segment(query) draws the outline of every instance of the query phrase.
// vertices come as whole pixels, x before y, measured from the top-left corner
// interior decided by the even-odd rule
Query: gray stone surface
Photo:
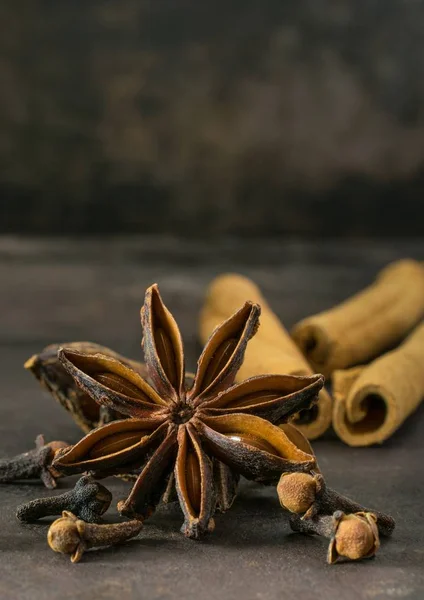
[[[46,542],[47,523],[22,526],[14,519],[15,507],[20,503],[47,493],[38,483],[0,486],[0,597],[6,600],[101,599],[223,599],[270,600],[293,597],[308,600],[384,600],[390,598],[422,599],[424,592],[424,526],[422,521],[424,428],[424,406],[382,447],[351,450],[330,434],[313,444],[330,485],[358,500],[392,514],[398,520],[393,539],[384,542],[377,558],[368,562],[330,566],[325,565],[326,541],[291,534],[273,489],[261,488],[246,482],[232,510],[217,518],[216,532],[202,543],[186,540],[178,531],[182,521],[178,506],[170,506],[157,512],[137,539],[119,547],[87,553],[80,565],[72,565],[66,557],[50,552]],[[328,306],[370,282],[378,268],[390,260],[404,256],[423,257],[424,246],[421,241],[388,243],[257,244],[229,242],[214,251],[210,247],[163,239],[137,242],[66,242],[26,241],[0,238],[0,319],[1,391],[0,456],[12,455],[30,448],[37,433],[74,442],[81,435],[71,420],[21,367],[25,359],[49,342],[88,339],[112,346],[118,351],[139,357],[140,332],[138,313],[146,285],[158,280],[164,297],[180,322],[191,368],[199,352],[196,336],[196,316],[206,284],[218,271],[233,269],[253,276],[262,286],[276,311],[288,326],[302,316]],[[107,480],[116,501],[124,496],[129,484],[113,479]],[[63,490],[73,485],[73,479],[61,483]]]

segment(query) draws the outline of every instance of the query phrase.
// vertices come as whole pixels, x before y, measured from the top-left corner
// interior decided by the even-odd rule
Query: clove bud
[[[93,480],[90,475],[86,475],[80,478],[73,489],[58,496],[37,499],[21,505],[18,507],[16,515],[21,522],[31,522],[46,516],[59,515],[65,510],[71,512],[81,519],[91,523],[95,523],[99,521],[101,517],[109,507],[112,499],[112,495],[109,490],[99,483]]]
[[[60,450],[70,446],[66,442],[58,441],[53,441],[46,444],[43,435],[39,434],[36,439],[36,446],[34,449],[11,458],[0,460],[0,483],[12,482],[21,480],[36,479],[40,478],[44,485],[49,489],[54,489],[56,486],[56,479],[61,476],[52,466],[53,459]]]
[[[366,508],[333,490],[328,488],[322,475],[315,473],[283,473],[277,486],[277,490],[281,506],[293,513],[302,514],[302,520],[306,521],[320,515],[333,515],[337,510],[346,513],[371,513],[375,515],[377,525],[380,535],[390,536],[395,526],[395,522],[393,518],[381,512]]]
[[[341,511],[337,511],[332,515],[320,515],[308,520],[302,519],[299,515],[293,514],[290,520],[290,525],[293,531],[308,534],[316,534],[330,539],[327,557],[327,562],[332,565],[340,559],[357,560],[373,557],[380,546],[376,515],[369,512],[358,512],[354,514],[346,514]]]
[[[75,563],[80,561],[85,551],[91,548],[98,547],[102,547],[121,543],[136,536],[141,530],[143,526],[143,522],[139,520],[133,520],[120,523],[100,525],[92,524],[87,523],[68,511],[63,511],[62,517],[53,522],[49,529],[47,537],[48,543],[51,549],[56,552],[71,555],[71,562]]]

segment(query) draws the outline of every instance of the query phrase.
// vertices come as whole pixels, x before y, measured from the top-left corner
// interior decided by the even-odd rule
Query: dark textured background
[[[71,233],[120,232],[206,235],[219,234],[422,235],[424,176],[424,2],[420,0],[297,0],[234,1],[162,0],[75,0],[68,2],[46,0],[2,1],[0,8],[0,232]]]

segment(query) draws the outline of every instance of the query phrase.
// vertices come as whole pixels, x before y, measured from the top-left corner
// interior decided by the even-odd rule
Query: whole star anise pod
[[[182,339],[175,320],[162,301],[156,284],[147,290],[141,314],[144,333],[143,344],[148,374],[153,387],[128,365],[112,357],[97,353],[89,354],[66,349],[59,350],[59,358],[64,367],[82,389],[99,403],[132,418],[116,421],[95,429],[74,446],[62,452],[54,462],[54,467],[64,475],[90,471],[96,476],[133,472],[138,473],[138,477],[127,499],[117,504],[122,515],[144,519],[152,513],[166,490],[175,485],[185,520],[182,530],[188,537],[198,538],[213,527],[214,509],[228,509],[234,498],[239,475],[264,483],[276,483],[283,472],[308,471],[315,466],[314,456],[306,439],[291,425],[276,426],[312,404],[323,384],[323,376],[302,377],[279,375],[257,376],[233,386],[235,376],[242,363],[247,343],[255,333],[259,323],[260,307],[249,302],[213,332],[200,357],[192,385],[187,390]]]

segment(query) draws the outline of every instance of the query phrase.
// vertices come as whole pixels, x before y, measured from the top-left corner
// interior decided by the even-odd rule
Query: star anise
[[[147,290],[141,314],[144,333],[143,346],[151,386],[132,368],[116,359],[99,353],[91,354],[65,349],[59,350],[59,359],[78,385],[101,405],[109,407],[131,418],[116,421],[95,429],[74,446],[62,452],[54,462],[54,467],[65,475],[88,471],[99,477],[111,474],[136,472],[138,477],[127,499],[117,504],[122,515],[144,519],[151,514],[168,487],[175,485],[185,520],[182,530],[188,537],[197,538],[212,528],[215,509],[227,510],[234,499],[239,475],[263,483],[276,483],[283,472],[308,471],[315,466],[314,456],[306,439],[290,424],[276,427],[315,401],[323,383],[323,376],[302,377],[279,375],[257,376],[233,386],[235,376],[242,363],[247,343],[257,330],[259,323],[260,307],[249,302],[214,331],[201,354],[192,385],[187,389],[182,339],[175,320],[162,301],[156,284]]]

